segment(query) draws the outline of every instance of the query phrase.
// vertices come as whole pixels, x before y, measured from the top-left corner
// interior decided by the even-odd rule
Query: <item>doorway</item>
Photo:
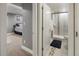
[[[7,55],[10,56],[32,56],[32,4],[25,4],[19,3],[16,3],[12,4],[8,4],[8,10],[7,14],[8,18],[7,25]]]
[[[15,4],[13,3],[14,5],[11,6],[11,7],[16,6],[15,8],[17,9],[17,6],[20,6],[20,10],[17,10],[16,12],[13,13],[20,13],[20,14],[23,13],[23,12],[20,12],[21,11],[24,9],[24,14],[23,15],[25,15],[23,18],[25,18],[23,20],[26,20],[25,23],[22,24],[24,25],[29,23],[30,25],[28,25],[29,28],[34,28],[27,31],[26,31],[26,29],[24,31],[26,31],[26,32],[23,33],[26,33],[25,36],[23,37],[24,39],[23,40],[22,42],[23,43],[22,46],[21,46],[22,50],[26,51],[32,54],[32,55],[37,55],[37,4],[35,3],[33,4],[32,3],[23,3],[23,5],[21,3],[19,4],[18,3],[15,3]],[[8,23],[8,20],[7,19],[8,19],[7,12],[8,12],[8,4],[7,3],[2,3],[0,4],[1,8],[0,8],[0,14],[1,16],[0,17],[1,19],[0,21],[1,23],[0,23],[1,25],[0,26],[2,27],[0,28],[1,30],[0,31],[1,34],[0,36],[1,39],[0,39],[0,43],[1,45],[0,45],[0,51],[1,53],[0,53],[1,56],[5,55],[4,56],[7,56],[7,25],[9,25],[7,24]],[[24,38],[24,37],[26,37],[26,34],[28,35],[28,33],[26,33],[26,32],[31,32],[30,34],[32,34],[28,36],[29,38],[33,38],[30,40],[30,39],[26,39],[26,38]],[[10,12],[13,12],[11,10],[9,10]],[[16,11],[13,9],[13,11]],[[26,23],[26,21],[29,21]],[[25,28],[27,28],[26,25]],[[33,42],[30,44],[30,42]],[[23,9],[21,7],[23,7]],[[28,16],[28,19],[27,19]],[[18,5],[16,6],[16,5]],[[27,12],[27,11],[29,11]],[[33,24],[31,25],[31,24]],[[26,41],[26,40],[28,40]],[[28,41],[30,41],[28,42]],[[31,44],[33,44],[31,45]],[[19,12],[18,11],[19,11]],[[26,19],[27,19],[27,20]],[[31,21],[31,22],[30,21]],[[30,23],[29,22],[30,22]],[[30,26],[30,27],[29,27]],[[24,28],[24,27],[23,28]],[[33,39],[33,40],[32,40]],[[27,56],[27,55],[26,56]]]
[[[49,52],[52,52],[53,53],[54,50],[54,53],[53,55],[52,53],[51,56],[66,56],[70,55],[70,53],[73,53],[72,55],[74,55],[74,50],[73,49],[74,49],[74,45],[73,45],[72,49],[73,51],[72,52],[71,52],[69,47],[72,45],[69,43],[70,41],[71,36],[73,36],[74,34],[71,35],[70,33],[71,33],[71,30],[72,32],[73,33],[74,28],[73,30],[72,30],[69,28],[71,25],[72,24],[68,22],[70,22],[70,18],[73,23],[73,18],[72,20],[69,16],[73,17],[73,14],[70,14],[74,12],[72,12],[73,10],[73,8],[72,8],[72,11],[70,11],[71,9],[69,9],[71,5],[73,7],[73,6],[73,4],[63,4],[65,3],[61,4],[57,4],[49,3],[50,4],[46,3],[48,4],[43,4],[43,24],[42,22],[43,26],[43,31],[42,29],[43,33],[42,37],[43,36],[42,42],[43,40],[42,45],[43,43],[42,49],[43,47],[42,53],[43,51],[43,56],[47,56],[45,55],[49,56],[50,54]],[[52,46],[54,47],[52,48],[50,45],[55,39],[59,41],[61,41],[61,48],[60,49],[56,47]],[[72,37],[73,38],[71,41],[73,42],[75,40],[73,40],[75,38]],[[61,7],[62,8],[59,7],[60,5]],[[71,43],[73,44],[74,44],[74,43]],[[53,50],[51,49],[55,49]],[[73,25],[72,26],[73,28]]]
[[[53,18],[52,16],[53,24],[53,38],[55,38],[58,36],[59,37],[61,37],[61,39],[60,39],[62,42],[61,48],[59,50],[61,51],[55,52],[54,56],[55,55],[63,55],[67,56],[68,54],[68,13],[66,12],[61,13],[60,11],[60,13],[56,13],[52,14]],[[54,40],[55,39],[53,39],[53,40]]]

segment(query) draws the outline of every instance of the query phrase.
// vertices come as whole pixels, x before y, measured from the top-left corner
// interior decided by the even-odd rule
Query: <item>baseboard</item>
[[[27,51],[32,54],[33,54],[33,51],[30,49],[22,45],[21,48],[26,51]]]

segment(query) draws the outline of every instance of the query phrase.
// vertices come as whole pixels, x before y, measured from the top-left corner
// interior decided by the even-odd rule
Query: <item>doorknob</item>
[[[78,32],[76,32],[76,37],[78,37]]]

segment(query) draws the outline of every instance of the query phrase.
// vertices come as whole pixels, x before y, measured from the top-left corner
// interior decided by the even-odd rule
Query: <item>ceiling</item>
[[[51,9],[52,12],[68,12],[68,8],[69,4],[67,3],[47,3],[47,4]]]

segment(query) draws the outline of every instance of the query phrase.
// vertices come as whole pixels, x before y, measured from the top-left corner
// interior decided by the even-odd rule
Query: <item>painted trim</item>
[[[38,32],[37,36],[38,34],[37,40],[38,38],[37,43],[38,56],[42,56],[42,29],[41,31],[42,27],[42,8],[43,4],[41,3],[37,5],[37,12],[38,10],[37,15],[37,34]]]
[[[73,3],[71,4],[69,4],[69,9],[68,13],[69,11],[69,16],[68,27],[68,31],[69,33],[68,32],[69,37],[68,42],[68,56],[74,56],[74,33],[75,35],[74,30],[74,7]],[[70,47],[71,47],[71,48],[70,49]]]
[[[32,31],[32,39],[33,45],[32,43],[33,51],[33,56],[37,56],[38,49],[36,48],[38,47],[37,44],[37,38],[38,40],[37,35],[38,35],[37,32],[37,3],[33,3],[32,6],[33,10],[32,8],[32,21],[33,19],[32,24],[32,28],[33,26]]]
[[[33,51],[32,50],[28,48],[23,45],[20,47],[24,50],[29,52],[29,53],[33,54]]]

